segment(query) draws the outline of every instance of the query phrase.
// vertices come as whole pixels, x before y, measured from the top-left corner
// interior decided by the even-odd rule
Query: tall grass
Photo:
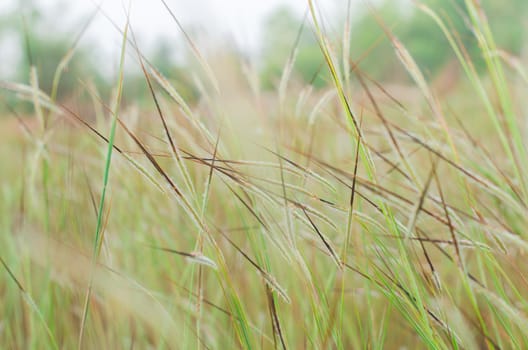
[[[525,232],[528,195],[526,149],[522,103],[513,92],[526,87],[514,83],[515,75],[523,76],[522,65],[504,65],[483,11],[476,2],[466,1],[467,20],[479,42],[487,71],[479,74],[449,21],[422,4],[417,7],[444,33],[463,72],[461,82],[447,99],[435,94],[414,59],[382,19],[378,19],[404,71],[408,73],[419,97],[413,106],[394,98],[382,83],[374,81],[348,56],[348,47],[328,36],[315,2],[309,1],[310,17],[331,78],[327,89],[317,90],[299,83],[292,72],[295,56],[294,49],[276,91],[261,92],[250,69],[237,56],[224,52],[211,59],[184,33],[198,64],[193,73],[202,102],[190,105],[143,54],[128,26],[124,28],[120,69],[113,100],[108,103],[87,83],[87,93],[106,117],[91,121],[38,89],[38,72],[33,71],[30,85],[3,82],[1,86],[32,102],[40,124],[36,132],[18,115],[26,133],[3,132],[0,220],[0,260],[4,273],[0,274],[0,348],[335,348],[528,349],[527,267],[522,263],[528,247]],[[151,108],[120,107],[121,94],[126,83],[125,58],[141,66],[152,102]],[[66,63],[59,65],[54,92]],[[184,30],[172,12],[176,28]],[[347,23],[343,36],[350,36]]]

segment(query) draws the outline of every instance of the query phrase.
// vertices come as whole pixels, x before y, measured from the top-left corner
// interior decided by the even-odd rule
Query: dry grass
[[[468,59],[461,54],[459,82],[448,95],[429,87],[406,50],[387,29],[403,68],[416,82],[414,98],[404,101],[356,70],[346,82],[324,33],[317,31],[329,67],[334,73],[332,86],[318,91],[286,77],[277,91],[263,92],[256,88],[252,73],[233,55],[216,56],[199,72],[202,99],[199,105],[187,105],[174,88],[136,52],[133,40],[123,45],[143,66],[153,105],[143,111],[134,106],[119,109],[118,99],[99,102],[106,117],[89,123],[74,111],[49,98],[8,85],[33,100],[37,117],[18,133],[11,121],[4,125],[0,161],[3,165],[0,207],[0,256],[5,272],[0,275],[0,346],[7,348],[348,348],[528,348],[527,269],[522,263],[528,246],[525,235],[527,199],[525,144],[514,133],[524,134],[526,121],[520,118],[524,102],[515,89],[526,89],[509,82],[516,75],[498,61],[490,63],[488,77],[475,74]],[[485,31],[485,22],[472,21],[476,31]],[[489,104],[467,96],[480,94]],[[105,197],[103,175],[109,179]],[[453,41],[455,51],[464,50]]]

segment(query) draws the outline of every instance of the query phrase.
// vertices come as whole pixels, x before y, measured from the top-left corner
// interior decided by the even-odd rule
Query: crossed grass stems
[[[109,106],[92,90],[92,97],[109,113],[109,137],[70,108],[55,102],[62,71],[75,52],[75,44],[57,70],[50,98],[39,91],[37,70],[32,71],[31,87],[3,85],[32,99],[41,127],[42,135],[29,134],[51,153],[52,128],[47,124],[52,117],[73,119],[107,146],[100,203],[87,179],[86,183],[97,222],[77,345],[82,349],[98,268],[126,278],[123,273],[99,262],[112,205],[105,194],[110,183],[113,154],[117,154],[155,188],[175,201],[197,232],[195,249],[189,252],[159,244],[140,244],[161,254],[171,254],[195,263],[190,265],[191,287],[178,286],[193,303],[191,309],[182,307],[185,329],[192,334],[198,347],[210,348],[213,341],[207,316],[210,309],[227,315],[233,343],[244,348],[271,346],[278,348],[307,345],[321,348],[388,347],[387,336],[400,326],[414,341],[433,349],[481,347],[494,348],[521,348],[527,345],[523,270],[513,261],[517,251],[527,247],[521,230],[527,199],[525,150],[503,67],[487,23],[475,3],[466,3],[471,22],[480,44],[498,105],[491,104],[488,92],[456,35],[435,12],[420,4],[419,8],[434,21],[445,34],[471,86],[481,101],[499,139],[495,152],[506,155],[507,165],[475,138],[455,113],[449,114],[459,128],[457,132],[446,118],[445,107],[436,97],[411,56],[380,18],[379,23],[401,62],[425,98],[425,111],[433,120],[420,119],[420,133],[390,119],[372,92],[373,87],[388,97],[400,114],[413,118],[410,112],[377,82],[361,71],[358,62],[346,61],[344,73],[320,24],[315,6],[310,0],[309,13],[325,60],[321,69],[329,69],[333,87],[331,92],[341,111],[325,115],[349,136],[349,152],[346,161],[318,156],[315,147],[318,137],[315,119],[286,130],[280,118],[264,122],[272,136],[270,146],[261,146],[253,161],[228,157],[232,143],[240,147],[243,137],[228,134],[234,129],[227,117],[220,117],[215,127],[207,126],[167,80],[142,56],[128,23],[124,29],[119,74],[114,102]],[[168,149],[157,153],[119,116],[124,78],[124,61],[130,44],[142,71],[163,130],[163,137],[150,136]],[[241,277],[233,273],[232,254],[244,260],[244,274],[259,275],[269,316],[269,331],[254,323],[251,308],[240,289]],[[223,94],[214,72],[165,2],[164,4],[187,39],[211,89],[202,91],[209,101]],[[174,103],[194,133],[195,142],[188,147],[179,146],[174,124],[166,117],[167,103],[159,89]],[[0,261],[46,330],[50,345],[59,349],[57,337],[38,306],[4,258]],[[234,206],[244,226],[235,230],[221,226],[207,208],[219,200]],[[285,98],[295,57],[297,39],[278,87],[281,117],[287,118]],[[312,322],[304,323],[300,330],[291,324],[288,308],[297,303],[308,308]],[[355,113],[350,96],[352,73],[370,101]],[[51,173],[54,168],[48,157],[42,157],[42,182],[47,214]],[[223,301],[211,301],[203,295],[211,272],[222,290]],[[368,312],[350,311],[359,290],[364,291]],[[138,151],[130,151],[116,143],[116,132],[121,129]],[[280,133],[308,134],[304,146],[285,141]],[[285,269],[300,279],[294,290],[283,288]],[[202,193],[193,177],[205,168],[206,175]],[[329,100],[323,96],[315,106],[322,115]],[[378,313],[375,304],[381,296],[390,305]],[[175,342],[160,328],[161,345]],[[457,310],[462,320],[453,324],[449,310]],[[254,174],[278,171],[278,179]],[[236,232],[245,232],[245,243],[237,243]],[[52,219],[45,214],[45,228],[49,232]],[[369,118],[377,121],[374,128],[364,126]],[[259,161],[261,153],[276,161]],[[441,301],[452,304],[444,308],[434,303]],[[404,325],[393,325],[394,320],[404,320]],[[471,328],[472,336],[460,333]],[[357,333],[350,326],[355,318]],[[157,300],[152,290],[144,292]]]

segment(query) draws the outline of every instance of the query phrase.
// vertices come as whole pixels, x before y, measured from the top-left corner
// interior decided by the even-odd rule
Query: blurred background
[[[157,69],[179,87],[187,100],[197,99],[198,93],[189,82],[192,78],[188,68],[196,62],[177,20],[193,42],[206,56],[229,55],[251,67],[257,73],[261,89],[274,89],[289,58],[296,48],[293,76],[302,83],[323,89],[328,83],[328,77],[310,19],[306,17],[308,2],[303,0],[246,1],[242,0],[168,0],[164,1],[130,0],[130,23],[141,51]],[[50,94],[54,74],[62,58],[72,49],[73,57],[61,79],[57,96],[58,100],[79,99],[87,83],[96,85],[103,95],[108,94],[115,79],[119,63],[121,32],[125,25],[128,3],[116,0],[97,1],[27,0],[3,0],[0,4],[0,48],[3,63],[0,67],[0,80],[28,83],[30,65],[37,67],[40,89]],[[428,79],[440,90],[449,90],[456,83],[458,72],[453,60],[453,55],[443,34],[429,17],[417,10],[411,1],[320,0],[315,3],[326,24],[326,32],[337,39],[343,37],[344,23],[351,23],[350,34],[348,44],[352,61],[363,71],[379,81],[406,85],[408,77],[404,70],[395,68],[399,63],[380,23],[393,31],[411,53]],[[499,1],[495,0],[483,0],[499,46],[512,56],[521,57],[527,48],[526,39],[528,1],[520,0]],[[479,69],[478,45],[461,13],[464,9],[464,0],[425,0],[424,2],[449,21]],[[137,60],[130,49],[127,64],[128,82],[125,89],[125,99],[139,103],[148,96]],[[5,97],[2,104],[16,102],[7,92],[1,91]]]

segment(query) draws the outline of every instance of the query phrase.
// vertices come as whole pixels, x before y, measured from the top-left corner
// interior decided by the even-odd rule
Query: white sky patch
[[[301,17],[307,5],[307,0],[166,0],[167,4],[184,27],[191,32],[201,29],[209,35],[216,36],[224,35],[235,40],[237,46],[246,51],[256,50],[259,46],[261,27],[266,17],[278,6],[288,6]],[[176,24],[164,6],[161,0],[131,0],[131,16],[130,21],[135,32],[142,44],[148,47],[154,44],[155,40],[160,37],[171,38],[181,38],[181,33]],[[85,18],[96,8],[98,3],[102,3],[102,10],[123,29],[126,20],[125,9],[128,5],[128,0],[72,0],[37,0],[36,4],[50,17],[57,17],[57,25],[70,29],[76,24],[80,18]],[[106,18],[101,13],[90,27],[87,33],[88,37],[94,40],[106,50],[114,51],[119,49],[120,41],[120,35]],[[17,0],[3,0],[0,9],[12,7]],[[324,0],[323,2],[331,3],[335,0]]]

